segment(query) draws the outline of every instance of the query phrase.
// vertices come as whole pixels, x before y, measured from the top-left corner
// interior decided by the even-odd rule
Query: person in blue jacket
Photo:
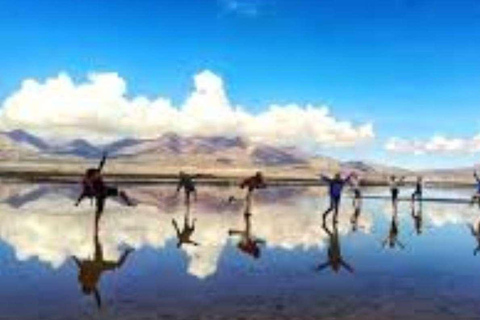
[[[333,178],[326,177],[328,176],[321,175],[321,180],[327,183],[329,187],[330,206],[323,214],[323,221],[325,222],[326,217],[334,210],[334,222],[337,223],[338,211],[339,207],[343,188],[350,180],[353,174],[348,175],[346,178],[342,178],[341,173],[336,173]]]

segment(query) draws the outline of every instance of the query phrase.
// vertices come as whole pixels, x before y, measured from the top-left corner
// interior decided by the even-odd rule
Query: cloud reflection
[[[59,267],[74,255],[83,259],[91,258],[93,254],[94,210],[87,201],[79,207],[74,207],[71,199],[64,194],[51,192],[19,206],[13,206],[5,201],[0,204],[0,238],[14,249],[18,260],[23,261],[34,258],[55,268]],[[325,247],[327,237],[321,226],[320,212],[326,204],[308,194],[297,194],[286,201],[254,201],[252,210],[255,236],[266,240],[267,248],[280,248],[286,250],[305,250]],[[113,201],[108,203],[107,208],[101,219],[99,238],[102,244],[105,258],[111,260],[117,260],[125,246],[137,249],[148,246],[158,249],[164,248],[167,242],[176,240],[176,236],[171,222],[173,218],[181,221],[185,210],[182,205],[172,206],[167,213],[152,205],[141,204],[134,208],[124,206]],[[240,227],[242,222],[242,211],[219,210],[222,206],[205,206],[200,200],[198,204],[192,204],[191,215],[197,219],[195,238],[201,245],[182,247],[188,259],[188,273],[200,278],[204,278],[213,275],[216,271],[219,258],[228,242],[236,240],[228,238],[228,229]],[[350,219],[353,209],[349,201],[344,202],[339,221],[339,234],[344,235],[351,231]],[[360,224],[365,232],[369,232],[372,225],[370,215],[361,213]],[[208,194],[208,203],[222,203],[222,198]]]

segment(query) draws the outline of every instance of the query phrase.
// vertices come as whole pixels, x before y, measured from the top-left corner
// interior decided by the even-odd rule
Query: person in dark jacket
[[[392,207],[396,210],[398,204],[399,190],[400,185],[402,185],[405,179],[405,176],[398,178],[394,175],[391,175],[389,179],[389,183],[391,194]]]
[[[471,201],[471,205],[473,205],[475,203],[477,203],[480,208],[480,179],[478,176],[476,171],[474,171],[473,175],[476,181],[476,191],[474,195],[472,196]]]
[[[82,180],[82,192],[76,202],[74,206],[78,206],[84,198],[95,199],[96,205],[96,212],[99,213],[103,212],[105,202],[108,197],[115,197],[119,196],[127,205],[132,206],[132,203],[124,191],[122,191],[115,187],[108,186],[104,183],[103,178],[101,172],[106,162],[107,155],[105,152],[98,167],[96,168],[91,168],[87,169]]]
[[[415,185],[415,189],[411,196],[412,203],[417,200],[417,201],[421,201],[422,200],[423,190],[423,181],[422,177],[417,177],[417,179]]]
[[[191,175],[186,173],[180,170],[179,174],[179,178],[175,195],[178,196],[178,193],[183,189],[184,189],[185,197],[185,202],[187,205],[190,204],[190,200],[192,193],[194,198],[195,202],[197,199],[196,185],[194,179],[200,177],[200,175]]]

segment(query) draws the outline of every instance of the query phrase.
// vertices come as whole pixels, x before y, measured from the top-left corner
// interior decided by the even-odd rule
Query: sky
[[[480,106],[480,2],[476,0],[437,1],[433,0],[250,0],[46,1],[0,1],[0,125],[5,129],[23,128],[45,137],[67,138],[82,137],[98,143],[126,136],[149,137],[172,131],[185,135],[239,135],[256,142],[299,146],[315,153],[336,157],[343,160],[365,160],[414,168],[469,166],[480,161],[480,122],[475,115]]]

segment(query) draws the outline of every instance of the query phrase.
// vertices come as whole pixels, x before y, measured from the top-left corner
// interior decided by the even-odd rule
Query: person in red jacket
[[[240,187],[242,189],[247,188],[248,192],[251,192],[256,189],[266,188],[266,186],[262,173],[258,170],[255,175],[245,179],[241,182]]]
[[[265,184],[264,178],[261,172],[257,171],[255,175],[244,179],[239,185],[239,186],[242,190],[243,189],[247,188],[246,201],[250,201],[250,199],[252,194],[255,189],[259,189],[266,188],[266,182]],[[228,203],[232,203],[235,201],[240,200],[232,196],[230,196],[227,201]]]

